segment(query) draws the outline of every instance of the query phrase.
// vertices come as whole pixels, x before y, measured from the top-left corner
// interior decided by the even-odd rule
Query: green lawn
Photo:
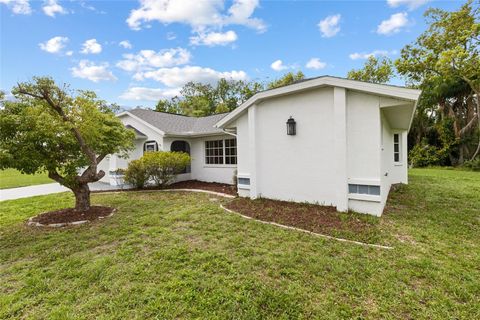
[[[73,205],[72,196],[63,194],[0,202],[0,319],[32,318],[37,319],[207,319],[312,319],[372,318],[383,319],[480,319],[480,173],[433,169],[410,171],[411,184],[392,194],[387,212],[378,223],[379,230],[390,235],[394,250],[376,249],[314,237],[309,235],[251,221],[225,212],[205,194],[181,193],[126,193],[93,195],[93,203],[114,206],[119,209],[113,217],[87,225],[58,230],[43,230],[27,228],[23,223],[27,218],[40,212]]]
[[[14,169],[6,169],[4,170],[0,170],[0,189],[20,187],[55,182],[48,178],[48,177],[45,173],[32,175],[23,174],[18,171]]]

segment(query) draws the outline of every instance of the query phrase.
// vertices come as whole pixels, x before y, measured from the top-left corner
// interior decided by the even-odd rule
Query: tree
[[[456,138],[456,142],[459,146],[459,163],[463,163],[463,153],[470,153],[472,160],[480,153],[480,33],[480,8],[472,5],[473,1],[469,0],[457,11],[449,12],[439,9],[429,9],[425,14],[430,27],[420,35],[414,43],[403,48],[401,52],[401,57],[395,63],[399,73],[407,78],[410,84],[423,89],[423,95],[429,99],[436,96],[438,106],[435,111],[440,115],[441,120],[450,122]],[[468,148],[470,137],[475,134],[475,129],[478,135],[476,149],[471,153]]]
[[[289,72],[285,74],[280,78],[274,80],[269,83],[268,82],[267,88],[270,89],[278,88],[284,86],[289,85],[302,80],[306,77],[305,76],[302,71],[298,71],[296,74],[292,72]]]
[[[347,78],[355,80],[377,83],[388,83],[392,77],[394,72],[393,68],[393,64],[391,60],[386,57],[376,59],[374,56],[370,56],[364,65],[362,69],[355,70],[355,69],[350,70],[347,75]]]
[[[67,85],[57,86],[52,78],[35,76],[31,82],[19,83],[12,91],[17,101],[2,101],[3,107],[0,111],[0,168],[15,168],[23,173],[30,174],[47,171],[49,177],[73,191],[76,200],[75,211],[87,211],[90,207],[90,192],[88,184],[99,180],[106,174],[103,170],[98,171],[98,164],[110,153],[124,154],[133,147],[134,133],[124,127],[120,120],[115,117],[114,110],[102,100],[98,99],[94,92],[86,91],[78,91],[74,94]]]
[[[156,111],[167,112],[197,117],[206,116],[219,113],[230,112],[256,93],[263,90],[263,86],[255,81],[250,82],[239,80],[231,80],[221,79],[214,85],[201,83],[199,82],[189,82],[182,87],[180,97],[175,97],[169,100],[160,100],[155,107]]]

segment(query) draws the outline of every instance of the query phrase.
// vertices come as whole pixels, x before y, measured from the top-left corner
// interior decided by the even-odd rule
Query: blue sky
[[[202,1],[194,0],[92,1],[58,1],[0,0],[0,89],[8,92],[18,81],[25,81],[36,75],[49,75],[59,82],[71,83],[72,88],[94,90],[103,99],[127,107],[140,106],[153,107],[158,99],[175,95],[183,84],[189,80],[213,82],[222,77],[266,81],[279,77],[285,72],[301,70],[309,77],[324,75],[345,76],[350,69],[361,67],[368,55],[386,55],[396,59],[402,47],[411,42],[425,29],[424,12],[430,6],[454,11],[464,1],[394,0],[356,1],[270,1],[244,0],[227,1],[217,0]],[[394,79],[393,83],[402,85],[402,79]]]

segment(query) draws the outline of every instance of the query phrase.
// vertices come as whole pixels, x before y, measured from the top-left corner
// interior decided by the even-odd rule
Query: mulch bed
[[[335,207],[282,201],[266,199],[260,199],[252,200],[245,198],[237,198],[224,205],[229,209],[239,213],[262,221],[273,222],[306,230],[317,233],[333,235],[338,237],[338,231],[348,234],[370,233],[375,226],[370,222],[364,220],[350,214],[337,212]]]
[[[235,196],[237,195],[237,188],[233,185],[218,183],[208,182],[204,182],[196,180],[190,180],[174,183],[168,186],[168,189],[198,189],[211,191],[216,192],[223,193]]]
[[[85,212],[78,212],[71,208],[64,209],[43,213],[31,219],[30,221],[39,223],[43,225],[58,224],[65,224],[72,223],[80,221],[91,221],[108,216],[114,211],[114,208],[102,206],[91,206],[89,210]]]

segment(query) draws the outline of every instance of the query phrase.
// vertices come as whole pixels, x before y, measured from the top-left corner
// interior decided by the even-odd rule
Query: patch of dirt
[[[114,208],[102,206],[91,206],[89,210],[85,212],[79,212],[74,210],[74,208],[70,208],[54,211],[43,213],[31,219],[31,221],[40,223],[44,225],[55,224],[69,223],[81,221],[91,221],[108,216],[114,211]]]
[[[167,189],[198,189],[216,192],[223,193],[235,196],[237,195],[237,188],[233,185],[218,183],[208,182],[204,182],[196,180],[189,180],[185,181],[174,183],[168,186]]]
[[[356,233],[360,233],[367,232],[375,227],[371,222],[365,221],[350,214],[342,213],[337,212],[335,207],[331,206],[323,206],[311,204],[299,203],[265,199],[260,199],[252,200],[245,198],[238,198],[231,201],[225,205],[228,209],[259,220],[278,223],[283,225],[295,227],[318,233],[334,235],[338,231],[344,231]]]

